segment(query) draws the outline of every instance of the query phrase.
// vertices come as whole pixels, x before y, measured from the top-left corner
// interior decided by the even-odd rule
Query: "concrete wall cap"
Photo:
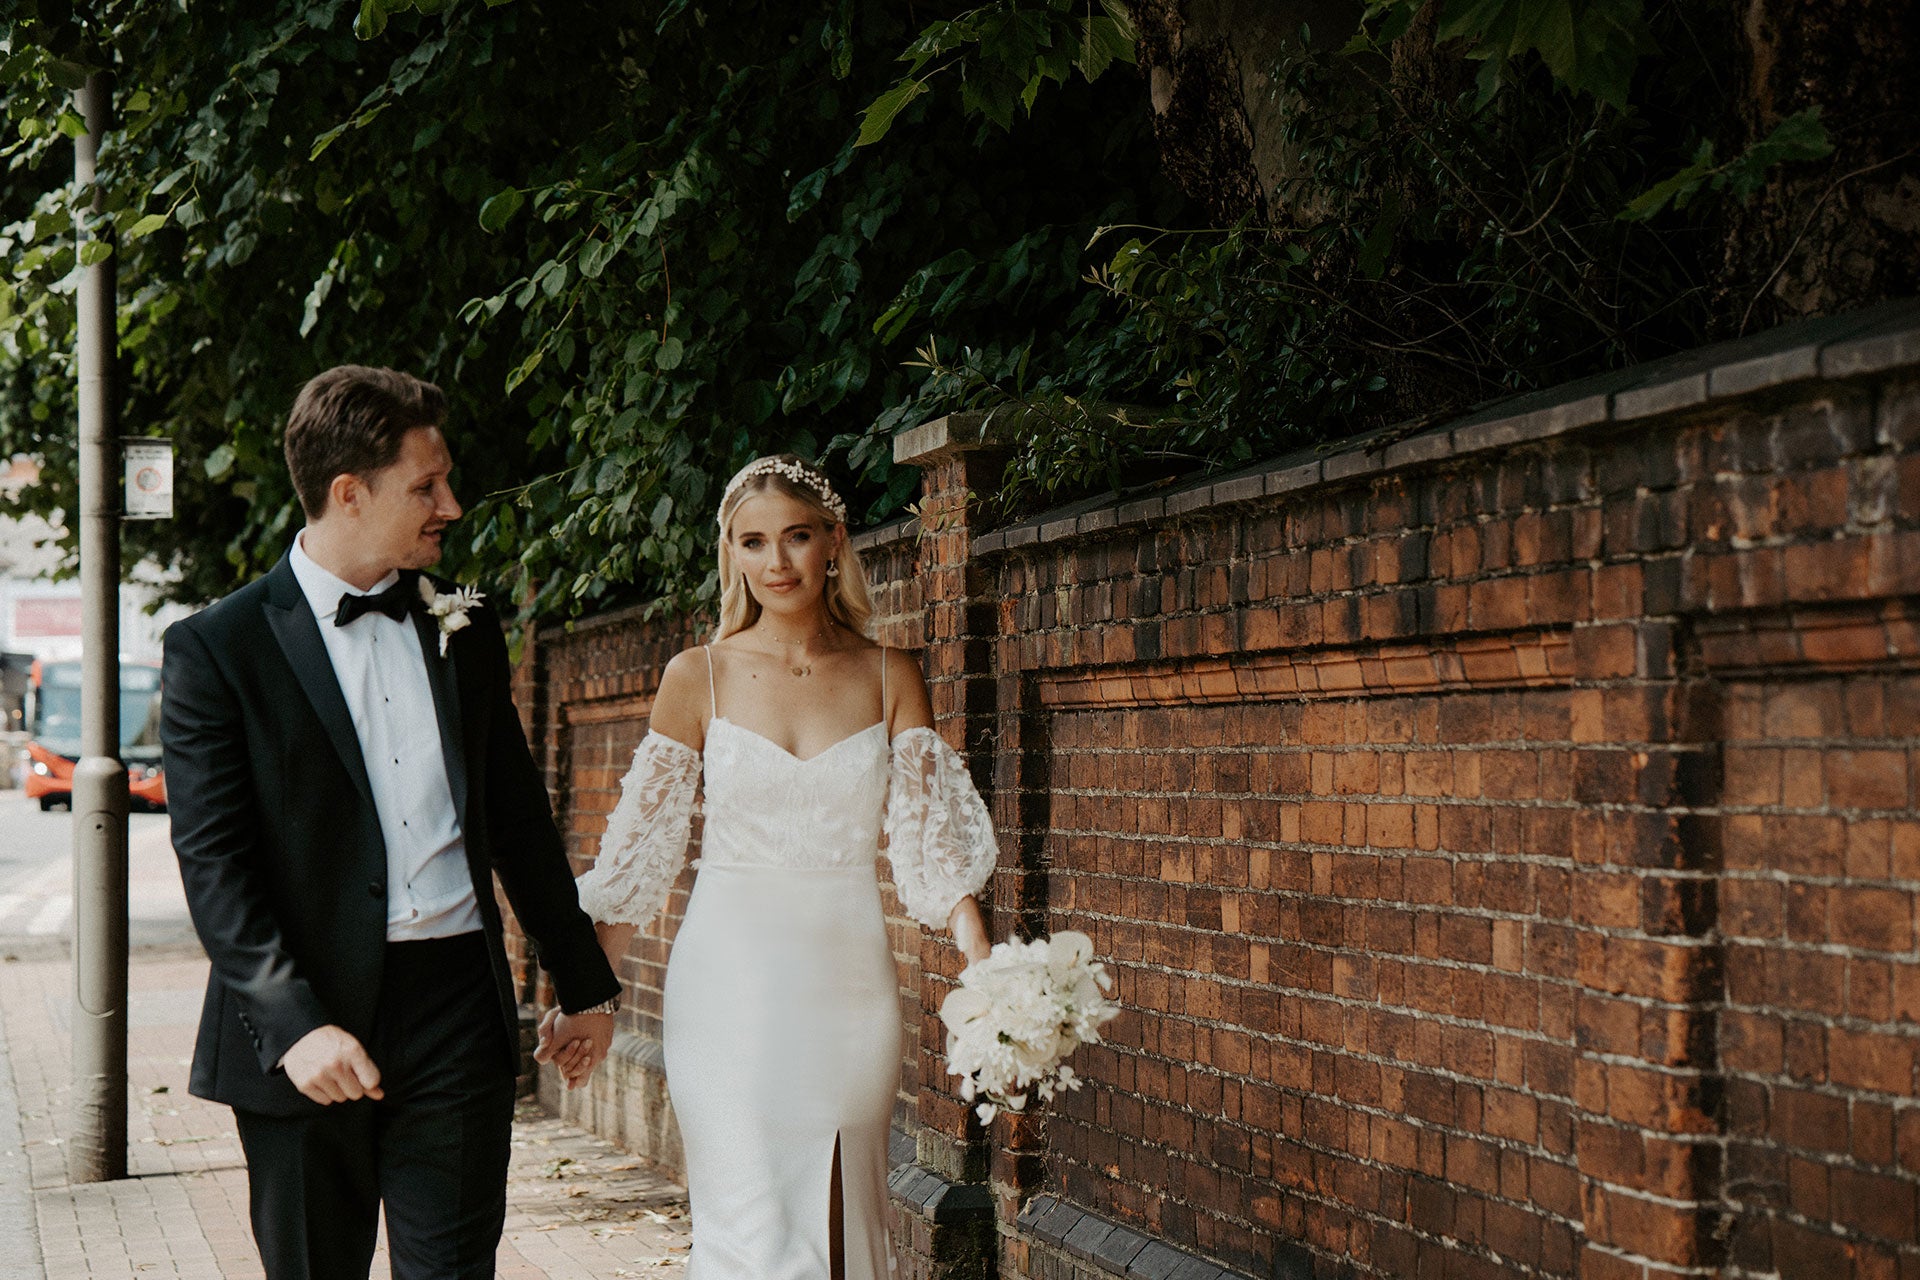
[[[1631,422],[1819,377],[1840,378],[1920,365],[1920,299],[1905,299],[1834,316],[1817,318],[1498,401],[1462,416],[1395,440],[1392,426],[1336,443],[1317,461],[1298,450],[1253,468],[1193,482],[1163,494],[1131,497],[1112,493],[1048,511],[973,542],[977,554],[1095,534],[1121,526],[1358,479],[1549,438],[1611,422]],[[896,461],[922,463],[952,449],[978,446],[985,414],[951,414],[896,435]]]

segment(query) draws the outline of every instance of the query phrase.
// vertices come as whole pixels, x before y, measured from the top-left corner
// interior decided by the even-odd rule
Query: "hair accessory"
[[[805,466],[776,457],[769,457],[752,462],[733,476],[723,492],[717,519],[724,526],[724,515],[728,501],[745,482],[757,476],[777,473],[791,482],[812,490],[840,524],[846,520],[846,508],[844,502],[834,491],[828,480]]]

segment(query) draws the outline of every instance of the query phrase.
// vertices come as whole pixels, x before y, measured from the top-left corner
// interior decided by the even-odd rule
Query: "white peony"
[[[1084,1082],[1063,1061],[1078,1045],[1099,1041],[1099,1027],[1118,1014],[1118,1007],[1103,994],[1112,984],[1103,964],[1093,959],[1092,939],[1076,931],[1062,931],[1047,939],[1030,942],[1011,940],[995,945],[987,958],[968,966],[939,1011],[947,1032],[949,1072],[961,1076],[961,1097],[975,1105],[982,1122],[989,1122],[1001,1110],[1022,1111],[1035,1091],[1043,1103],[1059,1092],[1077,1090]]]

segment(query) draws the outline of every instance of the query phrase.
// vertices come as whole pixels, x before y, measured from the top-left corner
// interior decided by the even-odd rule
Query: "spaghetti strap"
[[[702,646],[706,654],[709,680],[710,704],[710,718],[717,718],[717,696],[715,690],[714,665],[710,643]]]
[[[890,741],[891,735],[890,729],[890,706],[888,701],[887,684],[887,676],[889,663],[888,650],[883,643],[880,647],[881,660],[882,723],[887,726],[886,735]]]

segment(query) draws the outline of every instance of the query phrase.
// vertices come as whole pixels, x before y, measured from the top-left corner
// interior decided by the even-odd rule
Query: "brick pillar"
[[[553,770],[554,725],[550,719],[547,677],[535,626],[529,624],[523,633],[520,657],[511,675],[511,694],[535,761],[552,796],[556,779]],[[537,1043],[537,1024],[542,1013],[535,1002],[541,974],[525,936],[518,927],[503,893],[496,888],[496,897],[506,923],[505,941],[515,998],[518,1003],[519,1061],[516,1084],[517,1096],[532,1098],[537,1088],[538,1070],[532,1055]]]
[[[1694,814],[1711,796],[1717,765],[1712,693],[1703,683],[1682,676],[1673,625],[1649,620],[1637,624],[1576,627],[1574,649],[1581,676],[1600,685],[1586,693],[1576,718],[1603,732],[1590,750],[1576,752],[1574,798],[1584,804],[1573,821],[1573,902],[1575,970],[1573,1132],[1585,1236],[1577,1272],[1585,1280],[1676,1280],[1715,1267],[1721,1251],[1714,1229],[1721,1156],[1718,1081],[1713,1044],[1720,966],[1714,923],[1716,853]]]
[[[922,468],[920,573],[927,641],[923,659],[938,731],[964,757],[999,826],[1004,818],[996,799],[994,745],[996,686],[990,664],[999,619],[987,575],[972,562],[971,547],[981,496],[997,489],[1003,456],[988,440],[982,413],[952,414],[895,436],[895,461]],[[937,1011],[965,962],[945,931],[921,935],[921,1020],[916,1177],[895,1180],[897,1205],[914,1220],[908,1233],[918,1257],[906,1259],[908,1275],[971,1280],[994,1275],[995,1235],[993,1204],[986,1186],[990,1158],[985,1135],[945,1071],[944,1032]],[[1008,873],[1003,867],[983,896],[995,938],[1008,932],[1001,882]]]

